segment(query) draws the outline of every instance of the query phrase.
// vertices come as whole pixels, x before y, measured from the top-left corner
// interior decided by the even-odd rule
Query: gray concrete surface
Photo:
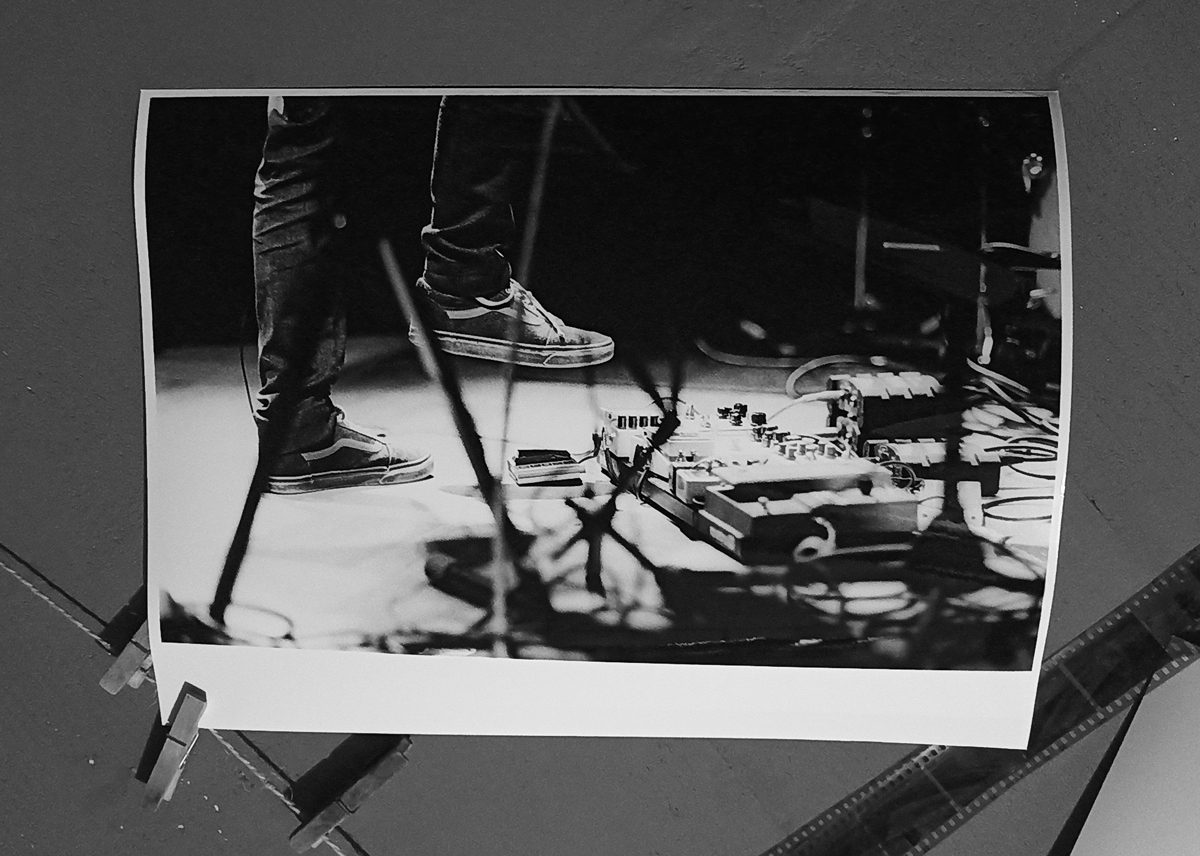
[[[0,537],[100,615],[111,615],[137,585],[142,571],[142,409],[131,159],[139,88],[475,84],[1061,89],[1070,157],[1075,271],[1075,404],[1061,568],[1050,645],[1064,642],[1195,544],[1200,515],[1195,444],[1200,410],[1196,214],[1200,16],[1192,4],[1170,0],[1094,3],[1067,0],[894,4],[820,0],[780,5],[599,2],[353,6],[286,3],[40,4],[17,0],[4,5],[2,20],[3,305],[0,314]],[[655,741],[486,741],[445,738],[420,742],[413,771],[381,793],[349,826],[369,853],[755,853],[900,755],[903,747],[812,744],[701,744]],[[291,817],[208,738],[203,738],[175,802],[163,813],[144,813],[128,777],[153,711],[148,690],[109,700],[94,685],[106,662],[99,650],[8,579],[0,579],[3,675],[0,851],[63,854],[286,853]],[[1097,752],[1096,738],[1031,778],[939,849],[947,853],[1013,854],[1043,851]],[[276,734],[264,741],[293,773],[308,767],[332,738]]]

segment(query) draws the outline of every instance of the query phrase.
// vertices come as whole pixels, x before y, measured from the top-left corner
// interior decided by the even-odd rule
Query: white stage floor
[[[415,359],[399,357],[399,346],[380,340],[352,341],[345,372],[334,398],[354,422],[383,428],[390,436],[427,447],[435,455],[435,477],[417,484],[343,489],[296,496],[264,496],[234,595],[234,603],[287,617],[290,632],[302,646],[352,647],[365,635],[414,630],[437,633],[462,632],[484,613],[429,586],[424,573],[425,540],[466,531],[487,532],[491,519],[485,504],[469,495],[474,478],[439,389],[421,375]],[[204,612],[212,597],[255,463],[256,435],[234,347],[173,350],[157,357],[157,420],[153,427],[151,485],[153,533],[167,559],[151,573],[177,602]],[[600,407],[643,407],[650,403],[644,393],[610,369],[609,380],[589,388],[578,373],[520,379],[515,389],[508,452],[519,446],[588,450]],[[654,562],[704,569],[738,568],[736,562],[710,546],[688,538],[660,513],[624,496],[620,525]],[[610,594],[608,603],[575,585],[551,591],[552,604],[570,611],[644,610],[648,621],[662,604],[652,576],[614,544],[603,554]],[[693,376],[682,396],[703,411],[737,401],[770,413],[790,402],[782,390],[787,371],[755,371],[753,381],[765,391],[749,392],[728,388],[748,372],[717,366]],[[465,395],[495,472],[502,462],[502,366],[459,360]],[[1041,523],[996,523],[991,527],[1043,557],[1051,526]],[[573,514],[559,502],[523,503],[513,510],[544,530],[571,523]],[[1018,475],[1005,470],[1001,496],[1048,494],[1053,482]],[[824,425],[825,405],[816,402],[789,409],[795,430],[816,430]],[[921,503],[923,524],[937,511],[937,500]],[[278,629],[268,623],[260,628],[271,634]]]

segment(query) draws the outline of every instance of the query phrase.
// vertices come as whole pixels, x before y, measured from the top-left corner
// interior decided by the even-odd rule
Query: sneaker
[[[485,297],[461,298],[435,292],[422,278],[418,283],[431,310],[432,331],[446,353],[503,362],[513,361],[517,365],[546,368],[571,368],[599,364],[613,358],[614,341],[606,335],[569,326],[543,307],[534,295],[513,279],[505,289]],[[509,341],[510,320],[519,314],[520,322],[515,345]]]
[[[332,438],[327,445],[314,449],[281,455],[268,476],[268,493],[291,494],[352,486],[400,484],[422,479],[431,475],[433,467],[431,455],[425,451],[409,447],[400,447],[386,441],[379,435],[373,434],[346,421],[339,410]]]

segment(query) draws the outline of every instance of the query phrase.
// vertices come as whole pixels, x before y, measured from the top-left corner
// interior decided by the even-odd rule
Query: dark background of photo
[[[3,260],[0,317],[0,539],[101,617],[113,615],[143,578],[144,408],[132,162],[139,88],[493,85],[1060,89],[1070,162],[1074,283],[1074,399],[1062,545],[1047,650],[1065,643],[1195,545],[1199,510],[1196,413],[1200,413],[1196,216],[1200,18],[1192,4],[1134,0],[1106,5],[1057,0],[879,5],[827,0],[782,5],[588,2],[340,5],[282,2],[48,4],[11,0],[2,9],[0,171]],[[910,746],[756,741],[475,739],[418,737],[412,764],[353,817],[347,826],[369,853],[758,853],[877,774]],[[156,709],[150,686],[110,699],[95,686],[110,657],[5,574],[0,576],[0,641],[7,692],[0,694],[3,746],[1,852],[146,854],[285,853],[295,819],[207,735],[202,735],[172,804],[157,813],[143,811],[132,773]],[[1029,778],[936,848],[938,855],[1045,853],[1116,727],[1113,722]],[[332,735],[258,735],[274,760],[293,775],[307,769],[338,741]],[[1146,850],[1160,852],[1151,787],[1131,810]],[[1163,826],[1194,826],[1193,816],[1174,813]]]
[[[855,228],[865,179],[870,217],[916,230],[933,240],[968,249],[980,244],[981,198],[986,190],[988,238],[1024,243],[1033,202],[1021,184],[1021,158],[1036,151],[1052,163],[1055,149],[1046,98],[789,96],[589,95],[573,98],[621,160],[604,153],[569,112],[555,133],[530,281],[540,296],[571,323],[595,326],[645,351],[663,347],[668,325],[695,336],[746,317],[769,326],[777,339],[803,340],[807,332],[841,325],[853,301]],[[266,99],[261,97],[159,98],[151,106],[148,130],[146,192],[155,347],[245,340],[253,290],[249,243],[253,177],[261,153]],[[411,282],[422,272],[423,258],[418,236],[430,213],[429,179],[438,98],[403,96],[341,96],[336,103],[343,129],[336,163],[346,224],[335,247],[352,333],[402,334],[407,328],[378,262],[377,240],[388,235]],[[887,268],[875,238],[869,258],[868,289],[887,303],[888,321],[913,328],[939,308],[941,297],[919,278]],[[509,254],[516,265],[546,99],[530,97],[522,136],[513,140],[521,175],[512,200],[519,232]],[[811,211],[814,200],[846,212],[836,220]]]

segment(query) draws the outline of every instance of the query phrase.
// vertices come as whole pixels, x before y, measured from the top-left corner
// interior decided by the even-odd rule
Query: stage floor
[[[243,621],[246,639],[288,634],[296,645],[323,648],[359,648],[366,637],[415,631],[454,634],[474,626],[485,613],[430,586],[425,575],[426,541],[468,532],[487,533],[492,517],[473,491],[474,477],[439,388],[426,380],[405,344],[379,339],[353,340],[334,398],[355,423],[381,427],[389,436],[427,447],[435,455],[435,477],[416,484],[343,489],[296,496],[265,496],[257,514],[228,622]],[[151,534],[165,559],[150,571],[173,600],[203,613],[211,600],[255,463],[256,435],[235,347],[177,349],[156,356],[156,417],[151,436]],[[611,364],[589,386],[579,372],[543,372],[521,376],[516,386],[507,447],[589,449],[600,408],[643,407],[651,403],[643,392]],[[555,609],[589,614],[608,624],[631,622],[653,628],[664,605],[653,576],[621,548],[609,543],[603,555],[609,598],[589,594],[578,580],[549,589]],[[787,370],[742,369],[718,365],[697,354],[689,365],[683,397],[703,411],[740,400],[770,414],[792,401],[782,392]],[[739,563],[712,547],[688,537],[658,511],[623,496],[618,524],[654,563],[704,570],[737,570]],[[495,472],[502,464],[502,366],[459,359],[465,396]],[[530,528],[569,535],[575,515],[559,501],[517,501],[512,515]],[[990,527],[1044,558],[1050,522],[988,522]],[[1001,497],[1050,494],[1049,481],[1006,471]],[[818,403],[792,406],[787,414],[795,430],[818,430],[824,425],[825,405]],[[929,484],[920,507],[923,526],[938,510],[935,483]],[[844,636],[815,621],[802,629],[812,635]],[[967,510],[978,519],[978,494],[965,491]],[[582,563],[583,544],[563,559]],[[990,592],[983,597],[1003,601],[1004,593]]]

